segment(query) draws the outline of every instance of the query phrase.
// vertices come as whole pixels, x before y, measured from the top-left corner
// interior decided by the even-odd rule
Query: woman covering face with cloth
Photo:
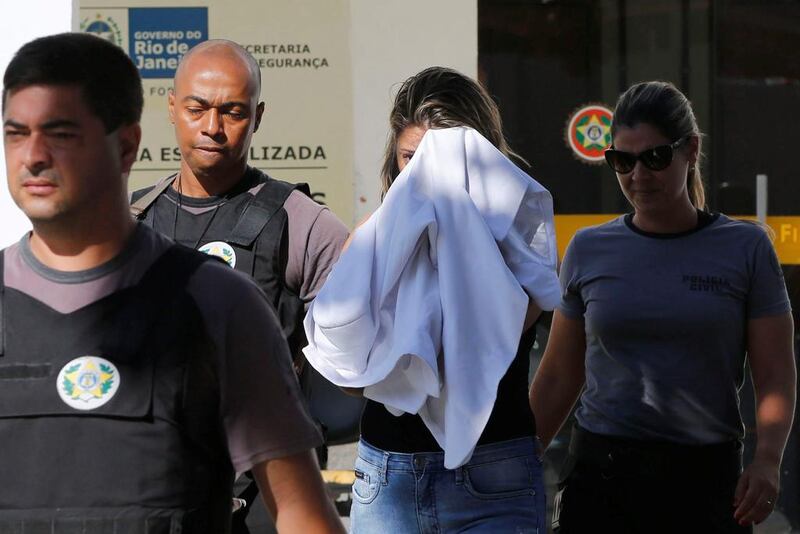
[[[531,390],[531,403],[543,444],[550,443],[583,389],[553,517],[559,532],[711,533],[748,532],[773,510],[779,488],[779,468],[795,405],[795,369],[792,346],[793,324],[782,272],[768,234],[760,226],[706,211],[699,165],[701,137],[689,100],[670,83],[645,82],[633,86],[620,96],[612,121],[613,144],[605,156],[634,212],[604,224],[579,231],[569,246],[561,268],[562,302],[556,310],[548,345]],[[754,459],[742,472],[741,455],[744,429],[739,409],[739,392],[749,367],[755,388],[757,445]]]
[[[559,300],[551,198],[548,192],[510,161],[497,106],[478,83],[452,69],[431,67],[406,80],[399,89],[390,116],[390,132],[382,173],[383,203],[357,230],[305,319],[310,346],[305,351],[308,361],[327,378],[343,387],[362,387],[367,401],[362,419],[351,515],[352,531],[357,534],[395,532],[545,532],[545,505],[541,463],[537,450],[535,422],[528,403],[529,354],[536,336],[532,324],[542,309],[551,309]],[[372,294],[362,313],[352,313],[364,299],[363,293]]]

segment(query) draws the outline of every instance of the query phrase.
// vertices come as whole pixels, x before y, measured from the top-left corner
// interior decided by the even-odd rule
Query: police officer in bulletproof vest
[[[275,306],[294,356],[298,355],[305,341],[302,326],[304,309],[322,285],[348,234],[347,228],[327,209],[310,199],[307,186],[275,180],[247,164],[251,141],[261,122],[265,106],[259,99],[261,88],[261,72],[255,60],[238,44],[224,40],[210,40],[196,46],[185,55],[178,68],[168,99],[169,117],[174,126],[181,157],[179,172],[150,187],[135,192],[132,196],[133,212],[146,224],[180,243],[223,258],[232,267],[253,277]]]
[[[61,34],[31,41],[19,50],[5,71],[3,97],[4,144],[10,193],[31,222],[34,230],[0,253],[0,440],[0,532],[175,534],[216,534],[230,532],[233,473],[251,470],[280,529],[291,532],[342,532],[342,527],[327,497],[313,453],[321,438],[304,408],[285,341],[273,310],[254,283],[213,259],[178,245],[130,218],[125,184],[139,146],[142,87],[136,67],[119,47],[87,34]]]
[[[326,208],[310,199],[307,186],[291,184],[274,179],[247,164],[252,137],[261,122],[266,104],[260,102],[261,72],[253,57],[238,44],[225,40],[211,40],[197,45],[186,54],[179,65],[168,101],[169,119],[174,124],[177,143],[181,154],[180,170],[151,187],[135,192],[131,199],[133,213],[148,226],[184,245],[222,258],[232,267],[254,278],[276,310],[298,370],[302,368],[302,347],[306,344],[302,323],[305,310],[325,280],[348,234],[346,227]],[[362,401],[345,395],[326,383],[311,369],[305,369],[302,378],[306,395],[326,393],[336,406],[339,414],[352,420],[353,436],[357,435],[357,427]],[[258,509],[246,520],[252,531],[263,532],[267,522],[263,509]],[[236,513],[235,524],[243,523],[250,508],[246,507]],[[246,504],[253,502],[253,492],[249,491],[242,495]],[[331,426],[335,425],[315,411],[312,401],[312,413]]]

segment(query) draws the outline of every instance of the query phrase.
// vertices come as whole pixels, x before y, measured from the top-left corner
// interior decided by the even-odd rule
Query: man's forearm
[[[328,533],[343,534],[345,531],[334,505],[325,488],[313,451],[309,450],[286,457],[263,462],[253,467],[252,471],[261,490],[263,499],[275,522],[278,532]]]

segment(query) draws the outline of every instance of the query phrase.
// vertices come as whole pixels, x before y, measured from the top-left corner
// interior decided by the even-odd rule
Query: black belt
[[[678,477],[690,472],[693,478],[703,474],[710,476],[738,473],[741,469],[741,459],[742,443],[737,440],[707,445],[688,445],[671,442],[648,441],[608,436],[592,433],[576,425],[573,429],[569,448],[569,452],[576,462],[599,470],[606,476],[643,476]]]

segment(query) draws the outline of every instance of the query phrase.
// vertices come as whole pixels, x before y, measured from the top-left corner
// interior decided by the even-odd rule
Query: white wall
[[[4,73],[7,66],[17,49],[25,43],[37,37],[68,31],[77,28],[78,0],[25,0],[4,2],[0,8],[0,74]],[[3,179],[0,188],[0,248],[16,242],[24,232],[30,229],[29,222],[13,202]],[[0,168],[6,177],[4,155],[0,149]],[[0,76],[0,86],[2,81]]]
[[[351,38],[353,87],[354,137],[355,223],[375,209],[379,201],[379,172],[388,129],[388,117],[392,100],[400,83],[408,77],[427,67],[437,65],[454,68],[473,78],[477,77],[478,40],[477,33],[477,0],[407,0],[400,2],[389,0],[351,0]]]

